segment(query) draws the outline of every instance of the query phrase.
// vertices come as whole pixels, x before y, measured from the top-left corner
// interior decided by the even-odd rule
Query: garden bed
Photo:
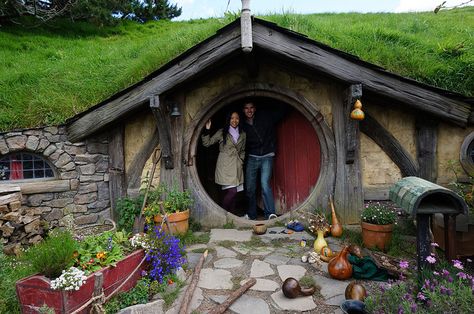
[[[54,309],[55,313],[71,313],[79,309],[91,299],[94,291],[95,277],[96,272],[88,276],[85,284],[79,290],[75,291],[54,290],[50,288],[51,280],[41,275],[33,275],[20,280],[16,284],[16,289],[22,313],[39,313],[39,308],[44,305]],[[142,249],[134,252],[118,262],[115,267],[109,266],[98,271],[103,274],[103,286],[105,298],[107,297],[125,281],[130,276],[126,282],[120,287],[118,291],[127,291],[135,285],[145,267],[145,263],[138,267],[144,257],[145,253]],[[89,313],[89,306],[88,306],[78,313]]]

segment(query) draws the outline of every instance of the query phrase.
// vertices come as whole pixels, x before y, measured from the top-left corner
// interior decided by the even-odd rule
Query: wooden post
[[[333,112],[333,121],[336,149],[336,181],[334,194],[335,196],[335,205],[338,210],[344,224],[360,222],[359,216],[359,212],[363,206],[363,193],[359,158],[360,142],[359,123],[363,123],[363,121],[359,122],[350,119],[350,114],[354,101],[362,96],[362,86],[359,84],[349,86],[346,92],[346,96],[342,103],[335,103],[332,108]]]
[[[436,182],[437,176],[437,164],[436,160],[437,142],[437,122],[428,118],[418,117],[416,121],[416,139],[417,159],[419,167],[418,176],[432,182]]]
[[[452,260],[456,258],[456,216],[454,215],[444,214],[444,235],[445,251],[445,255],[446,259],[450,262]]]
[[[431,253],[431,241],[429,227],[430,214],[416,214],[417,234],[417,257],[418,275],[420,276],[423,270],[429,265],[426,259]]]
[[[117,221],[118,217],[118,213],[116,211],[117,200],[125,196],[126,194],[126,186],[124,170],[125,170],[124,159],[124,129],[123,125],[119,125],[113,129],[109,136],[108,152],[110,157],[109,178],[109,184],[110,202],[112,219]]]
[[[162,154],[162,160],[164,164],[165,169],[174,169],[171,143],[170,130],[169,110],[160,102],[160,96],[154,96],[150,98],[150,107],[155,118],[158,131],[159,135],[160,143]]]

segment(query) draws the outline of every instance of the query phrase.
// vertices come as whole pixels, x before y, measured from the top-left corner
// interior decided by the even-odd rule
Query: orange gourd
[[[332,223],[330,228],[331,232],[331,235],[334,237],[338,237],[342,236],[343,230],[342,225],[338,220],[335,210],[334,204],[332,198],[332,196],[330,196],[330,202],[332,219]]]
[[[346,246],[339,252],[339,254],[328,262],[328,271],[331,277],[340,280],[345,280],[352,277],[352,266],[348,260],[349,248],[350,247]]]

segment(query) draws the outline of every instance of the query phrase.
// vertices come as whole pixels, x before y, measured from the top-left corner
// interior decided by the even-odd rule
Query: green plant
[[[19,303],[16,295],[15,284],[17,280],[26,277],[35,273],[35,271],[30,264],[14,256],[6,256],[3,252],[3,247],[0,243],[0,307],[0,313],[20,313]]]
[[[224,230],[225,229],[234,229],[235,227],[234,221],[232,219],[228,221],[223,225]]]
[[[397,215],[394,209],[389,207],[387,204],[379,202],[367,202],[364,207],[361,214],[361,219],[363,222],[380,225],[392,224],[396,222]]]
[[[165,306],[170,306],[176,299],[179,293],[181,288],[184,286],[184,282],[180,280],[176,274],[172,273],[164,277],[162,282],[155,281],[151,282],[150,287],[150,295],[160,294],[161,298],[165,301]]]
[[[455,180],[449,183],[450,188],[457,194],[464,199],[469,208],[470,215],[474,215],[474,177],[469,175],[465,182],[460,182],[460,179],[458,173],[461,172],[459,162],[453,160],[449,160],[447,165],[447,169],[453,172],[454,176],[455,176]]]
[[[118,223],[118,228],[131,233],[133,226],[135,218],[139,216],[141,208],[143,201],[143,195],[138,196],[140,197],[134,198],[123,198],[118,200],[116,207],[119,216]]]
[[[193,200],[189,191],[185,190],[181,191],[176,184],[171,188],[163,184],[161,184],[154,189],[150,191],[147,200],[147,204],[145,209],[144,214],[148,221],[152,220],[155,215],[160,215],[164,212],[169,214],[184,211],[188,209],[193,204]]]
[[[104,308],[106,313],[117,313],[120,309],[134,305],[139,304],[143,304],[148,302],[150,293],[149,289],[151,281],[146,278],[142,278],[137,282],[136,286],[127,292],[120,293],[105,304]]]
[[[451,264],[444,262],[438,262],[434,256],[430,255],[426,259],[433,266],[425,268],[419,281],[416,275],[412,275],[407,278],[403,277],[398,281],[381,284],[378,290],[371,293],[365,301],[368,313],[440,313],[472,313],[472,305],[474,302],[474,283],[472,275],[468,274],[464,271],[464,266],[459,260],[453,260]],[[410,266],[407,261],[400,261],[400,268],[409,268]]]
[[[44,304],[38,309],[38,313],[41,314],[55,314],[55,310],[54,309],[49,307],[45,304]]]
[[[23,256],[22,260],[31,264],[34,270],[49,278],[55,278],[59,276],[63,270],[69,268],[73,263],[73,254],[77,251],[78,247],[77,243],[73,238],[72,234],[69,231],[56,229],[51,231],[43,241],[28,249]]]
[[[313,277],[306,275],[299,280],[301,286],[305,287],[316,286],[316,283]]]

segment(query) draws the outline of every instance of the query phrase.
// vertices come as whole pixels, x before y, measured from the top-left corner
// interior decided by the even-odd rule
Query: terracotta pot
[[[380,225],[372,224],[364,222],[361,222],[362,234],[362,238],[364,246],[368,248],[374,248],[376,247],[381,250],[385,251],[391,241],[392,236],[393,224],[385,225]]]
[[[267,228],[265,224],[257,224],[253,226],[253,230],[255,234],[260,235],[265,234],[267,230]]]
[[[189,225],[189,210],[168,214],[168,222],[170,223],[170,227],[173,234],[184,234],[188,231]],[[155,223],[161,225],[163,219],[162,215],[155,215],[154,218]],[[168,233],[168,228],[166,223],[163,223],[163,230]]]

